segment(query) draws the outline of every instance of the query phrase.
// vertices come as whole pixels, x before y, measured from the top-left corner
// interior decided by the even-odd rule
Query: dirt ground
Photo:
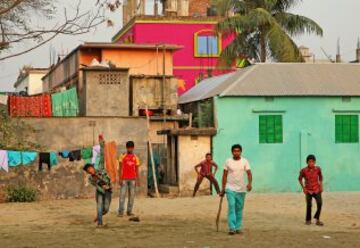
[[[127,218],[120,218],[116,216],[116,210],[118,206],[118,198],[114,198],[111,207],[111,213],[104,218],[109,227],[102,229],[96,229],[92,220],[95,214],[95,204],[93,199],[49,201],[23,204],[0,204],[0,247],[6,248],[65,247],[157,247],[186,248],[197,247],[201,248],[218,247],[287,247],[360,247],[360,193],[328,193],[323,195],[324,205],[323,214],[324,228],[313,225],[305,226],[303,221],[305,205],[304,197],[301,193],[287,194],[248,194],[245,205],[243,235],[227,236],[226,214],[227,204],[224,200],[220,232],[215,231],[215,219],[220,198],[205,196],[194,198],[168,198],[156,199],[146,198],[136,199],[135,210],[142,220],[138,223],[129,222]]]

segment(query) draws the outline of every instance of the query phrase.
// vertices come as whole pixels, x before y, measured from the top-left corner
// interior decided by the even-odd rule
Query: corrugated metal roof
[[[191,89],[182,95],[179,99],[179,103],[182,104],[201,100],[205,99],[210,98],[219,94],[221,91],[226,85],[223,84],[223,82],[232,76],[237,72],[232,72],[230,73],[213,77],[203,80]]]
[[[257,64],[244,69],[240,69],[224,80],[217,80],[217,87],[206,87],[201,83],[179,98],[181,103],[190,102],[205,99],[201,96],[207,96],[212,97],[217,95],[222,96],[360,96],[360,64],[314,64],[292,63],[275,63],[273,64]],[[181,98],[186,96],[186,102]]]

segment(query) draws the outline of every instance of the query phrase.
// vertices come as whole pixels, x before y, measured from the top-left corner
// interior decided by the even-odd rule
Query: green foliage
[[[33,188],[29,186],[23,185],[17,185],[19,186],[9,187],[7,189],[7,201],[10,202],[32,202],[36,201],[38,194],[38,192]]]
[[[236,34],[234,41],[222,51],[220,66],[229,66],[238,58],[255,59],[256,61],[265,62],[267,58],[280,62],[302,62],[303,59],[297,46],[290,36],[307,33],[322,36],[323,32],[322,28],[314,21],[306,17],[286,12],[296,4],[301,1],[298,0],[215,0],[219,9],[219,13],[225,16],[231,10],[236,14],[226,18],[217,25],[218,31],[226,34]]]

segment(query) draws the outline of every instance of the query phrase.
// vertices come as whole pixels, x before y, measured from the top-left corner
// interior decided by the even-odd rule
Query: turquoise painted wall
[[[258,192],[287,192],[300,190],[297,179],[300,168],[306,165],[305,160],[306,156],[312,153],[317,156],[317,164],[321,166],[324,174],[324,187],[326,191],[353,191],[360,190],[360,143],[344,144],[335,143],[335,114],[355,114],[360,114],[360,98],[352,98],[350,102],[343,102],[342,97],[275,97],[273,101],[265,101],[265,97],[215,97],[215,109],[218,128],[218,133],[213,139],[214,160],[219,164],[221,170],[216,179],[221,180],[223,166],[225,159],[231,156],[231,144],[240,143],[243,147],[243,156],[248,159],[252,168],[254,178],[253,183],[254,190]],[[283,118],[283,144],[259,144],[259,114],[281,114]],[[257,111],[285,111],[281,113],[257,113]],[[333,111],[345,111],[338,113]]]

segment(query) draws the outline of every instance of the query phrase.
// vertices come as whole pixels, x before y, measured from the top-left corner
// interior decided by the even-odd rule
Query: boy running
[[[219,186],[217,180],[215,179],[215,175],[218,169],[218,167],[216,163],[212,160],[212,155],[211,153],[207,153],[204,160],[194,167],[197,174],[197,181],[195,185],[193,193],[193,197],[195,197],[196,193],[198,190],[202,182],[204,177],[208,179],[214,186],[218,195],[220,192]],[[214,173],[212,173],[212,167],[216,168],[215,169]]]
[[[222,191],[219,196],[223,197],[226,193],[228,204],[228,217],[229,235],[241,234],[241,230],[243,211],[246,192],[252,190],[252,175],[248,161],[245,158],[241,157],[242,149],[241,145],[236,144],[231,147],[232,153],[232,158],[226,160],[224,167],[224,170],[222,182]],[[248,182],[246,186],[244,178],[246,172],[247,176]]]
[[[135,146],[133,141],[128,141],[126,144],[127,153],[121,155],[119,159],[119,183],[121,187],[120,193],[119,204],[118,217],[124,217],[125,203],[126,193],[128,193],[127,213],[126,211],[127,216],[132,216],[134,215],[132,211],[134,203],[135,193],[136,186],[139,186],[139,170],[140,162],[138,158],[134,153],[134,148]]]
[[[316,157],[313,155],[308,155],[306,160],[307,164],[307,167],[303,168],[300,172],[298,179],[299,182],[306,197],[306,215],[305,224],[310,226],[311,222],[312,200],[313,197],[316,200],[317,208],[314,218],[316,221],[316,225],[321,226],[325,224],[320,221],[320,217],[322,205],[322,198],[321,194],[323,191],[323,178],[320,166],[316,166]],[[305,179],[305,186],[303,183],[303,179]]]

